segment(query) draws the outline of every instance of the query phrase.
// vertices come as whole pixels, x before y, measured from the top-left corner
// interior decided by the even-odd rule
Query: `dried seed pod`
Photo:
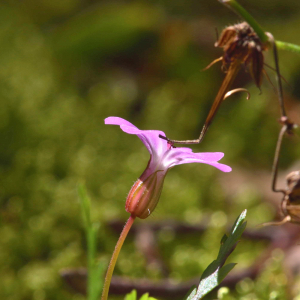
[[[258,88],[260,88],[262,80],[264,59],[262,52],[267,49],[267,46],[263,45],[259,38],[249,24],[245,22],[236,25],[227,27],[223,30],[219,39],[215,44],[216,47],[221,47],[225,50],[222,59],[223,63],[222,68],[226,71],[226,75],[220,87],[216,97],[207,117],[199,137],[199,139],[194,142],[201,142],[207,130],[218,110],[226,94],[230,89],[231,86],[243,64],[247,67],[249,67],[250,72],[253,79]],[[219,61],[221,59],[217,59],[215,62]]]
[[[215,44],[216,47],[221,47],[224,49],[223,62],[223,68],[227,68],[236,60],[238,60],[242,63],[249,67],[250,72],[258,88],[261,86],[262,79],[264,58],[262,52],[267,50],[267,46],[262,43],[257,35],[249,24],[245,22],[232,26],[229,26],[223,30],[219,39]]]

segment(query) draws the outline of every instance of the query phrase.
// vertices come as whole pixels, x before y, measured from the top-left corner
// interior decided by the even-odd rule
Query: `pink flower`
[[[150,159],[146,168],[143,173],[133,186],[130,191],[126,201],[126,211],[137,217],[143,219],[148,217],[154,210],[159,200],[163,185],[164,179],[169,169],[177,165],[189,163],[203,163],[211,165],[224,172],[231,172],[231,167],[217,162],[225,155],[221,152],[209,153],[193,153],[192,149],[183,147],[176,148],[171,145],[165,140],[160,138],[159,135],[165,136],[164,132],[156,130],[141,130],[129,122],[119,117],[109,117],[105,119],[105,124],[115,125],[119,125],[124,132],[137,135],[146,147],[150,154]]]

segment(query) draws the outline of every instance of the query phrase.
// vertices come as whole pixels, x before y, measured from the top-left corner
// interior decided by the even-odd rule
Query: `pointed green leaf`
[[[224,235],[221,240],[220,249],[216,260],[211,263],[202,274],[199,285],[197,291],[193,290],[193,291],[187,299],[188,300],[198,300],[208,293],[218,285],[219,285],[228,273],[232,270],[235,265],[234,263],[226,264],[228,265],[223,266],[227,258],[232,252],[236,246],[238,241],[246,226],[246,222],[244,222],[246,215],[246,211],[245,209],[237,219],[232,227],[231,232],[228,236]]]
[[[230,263],[226,265],[221,268],[219,272],[218,279],[218,280],[220,284],[227,275],[234,267],[237,264],[235,263]]]
[[[149,299],[149,295],[150,294],[146,293],[145,294],[141,296],[140,300],[148,300]]]
[[[220,243],[223,244],[226,242],[227,238],[228,238],[226,234],[224,234],[224,236],[222,238]]]
[[[91,227],[90,210],[90,200],[88,196],[84,185],[82,184],[81,183],[78,187],[78,193],[80,202],[82,209],[82,213],[84,221],[85,226],[87,227]]]
[[[132,290],[129,294],[126,295],[124,300],[136,300],[137,298],[137,294],[136,290]]]

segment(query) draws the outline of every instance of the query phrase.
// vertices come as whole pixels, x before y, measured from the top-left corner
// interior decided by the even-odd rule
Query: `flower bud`
[[[127,198],[125,207],[126,211],[133,215],[142,219],[146,218],[152,213],[156,206],[159,200],[161,193],[166,172],[160,171],[156,171],[148,176],[144,181],[142,180],[144,173],[135,183],[131,189]]]

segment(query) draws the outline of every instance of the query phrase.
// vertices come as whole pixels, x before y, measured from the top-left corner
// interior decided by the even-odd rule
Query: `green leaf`
[[[193,290],[187,299],[188,300],[197,300],[201,299],[208,293],[218,285],[219,285],[228,273],[232,270],[235,265],[234,263],[226,264],[228,265],[223,266],[227,258],[232,252],[235,248],[237,244],[238,240],[241,236],[246,226],[246,222],[244,222],[246,215],[246,211],[245,209],[237,219],[232,227],[231,232],[229,236],[224,235],[221,240],[221,244],[217,259],[212,262],[206,269],[202,274],[198,288]]]
[[[235,263],[230,263],[224,266],[220,269],[218,278],[219,282],[223,281],[223,280],[227,275],[234,267],[237,264]]]
[[[150,294],[146,293],[143,295],[142,296],[140,299],[141,300],[148,300],[149,299],[149,295]]]
[[[124,299],[125,300],[136,300],[137,298],[137,294],[136,290],[132,290],[131,293],[127,294]]]
[[[127,294],[124,299],[125,300],[137,300],[137,292],[136,290],[132,290],[131,293]],[[146,294],[143,294],[139,300],[157,300],[156,298],[150,297],[149,298],[149,293],[144,293]]]
[[[107,267],[107,263],[106,260],[102,260],[97,263],[95,263],[95,267],[88,271],[93,273],[93,276],[91,276],[91,283],[93,291],[93,298],[91,299],[98,299],[100,295],[103,288],[104,282],[104,275],[106,271]]]
[[[149,293],[144,293],[146,294],[142,295],[143,296],[139,299],[142,300],[158,300],[152,297],[149,297]]]
[[[87,300],[98,300],[104,283],[103,278],[106,268],[106,262],[102,261],[96,263],[97,243],[97,235],[100,227],[100,223],[92,223],[91,218],[91,203],[86,191],[85,185],[81,184],[78,187],[78,192],[85,229],[86,238],[87,246],[87,253],[88,263],[87,270],[88,268],[87,291]]]
[[[87,194],[85,186],[82,184],[81,183],[78,187],[78,191],[79,199],[82,209],[82,213],[84,221],[86,228],[88,228],[92,226],[91,222],[90,213],[90,200]]]

